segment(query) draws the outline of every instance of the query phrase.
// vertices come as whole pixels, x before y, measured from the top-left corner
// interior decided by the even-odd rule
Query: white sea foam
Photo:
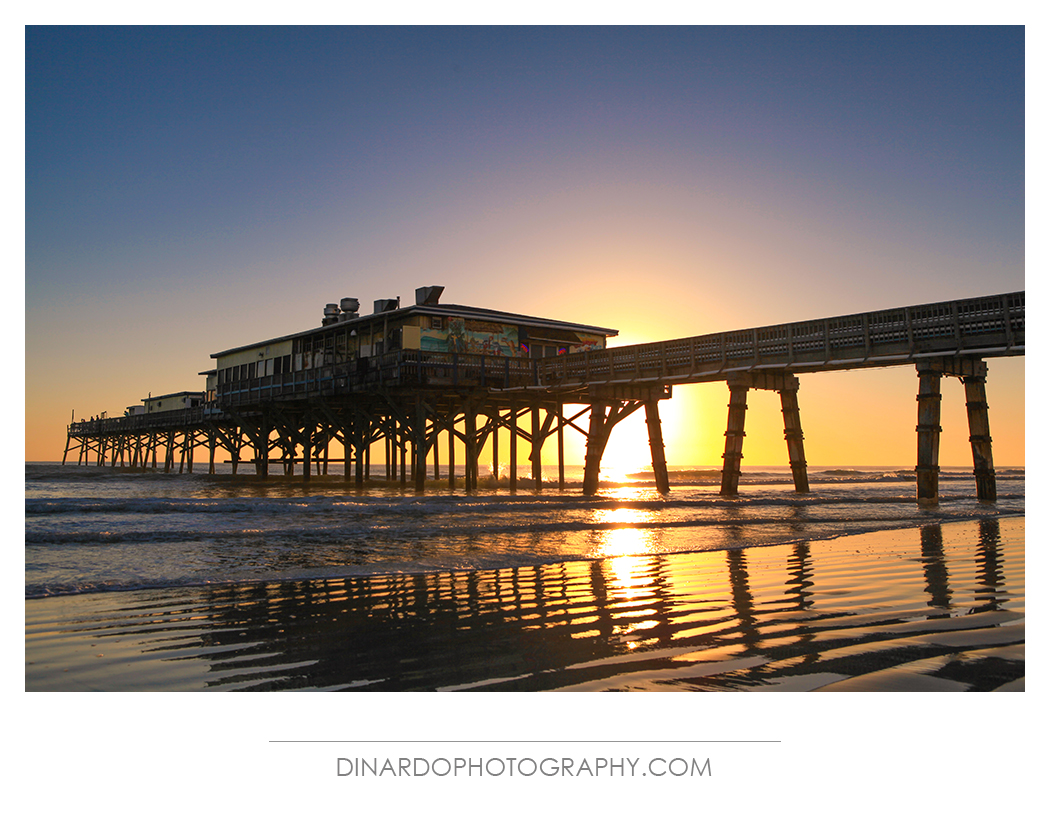
[[[26,464],[26,596],[213,583],[228,583],[322,576],[391,574],[498,568],[625,555],[716,550],[823,539],[848,534],[956,520],[1024,514],[1024,471],[1016,468],[999,474],[999,501],[993,505],[975,501],[972,474],[947,470],[941,474],[942,502],[934,509],[920,509],[914,501],[914,478],[907,469],[811,469],[812,493],[795,494],[787,471],[755,470],[747,473],[738,498],[720,498],[717,483],[701,483],[713,469],[673,469],[671,494],[662,497],[637,474],[625,482],[604,484],[597,497],[582,497],[577,484],[561,492],[550,484],[541,492],[508,493],[506,485],[470,494],[450,491],[446,482],[432,482],[424,495],[374,482],[363,492],[336,476],[304,483],[299,479],[136,473],[95,466]],[[557,469],[547,470],[548,483],[557,481]]]

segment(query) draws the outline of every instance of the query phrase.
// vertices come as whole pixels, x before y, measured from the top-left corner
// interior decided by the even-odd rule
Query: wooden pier
[[[586,437],[583,493],[596,493],[601,459],[613,427],[636,410],[644,408],[657,489],[665,493],[669,486],[658,404],[672,396],[673,385],[725,381],[730,392],[721,491],[726,497],[738,494],[748,390],[773,390],[780,394],[788,456],[796,491],[809,491],[798,397],[798,374],[874,367],[913,366],[917,373],[917,501],[937,502],[941,380],[951,376],[963,381],[978,499],[994,502],[996,491],[985,384],[988,358],[1024,355],[1025,296],[1024,291],[641,344],[536,357],[448,352],[370,344],[368,359],[339,354],[365,319],[324,326],[281,343],[318,362],[307,369],[285,364],[242,363],[210,372],[207,398],[197,407],[70,423],[63,463],[75,452],[79,463],[192,472],[195,449],[206,448],[210,473],[220,451],[231,461],[234,474],[246,463],[263,479],[275,463],[290,475],[298,464],[304,481],[327,470],[330,443],[342,446],[344,479],[360,485],[369,479],[371,446],[383,443],[388,478],[424,491],[430,461],[436,479],[445,448],[449,488],[456,488],[456,441],[465,453],[463,488],[478,487],[481,450],[491,440],[495,472],[499,462],[498,430],[509,436],[509,488],[516,491],[520,442],[529,446],[533,488],[542,489],[543,445],[555,436],[560,487],[565,487],[564,433],[571,430]],[[390,325],[410,308],[368,318],[390,339]],[[431,301],[414,309],[438,321],[455,312]],[[212,356],[220,360],[243,360],[242,349]],[[548,328],[544,343],[572,334]],[[485,313],[494,320],[505,313]]]

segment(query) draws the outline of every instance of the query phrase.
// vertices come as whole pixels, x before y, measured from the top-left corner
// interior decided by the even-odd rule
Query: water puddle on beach
[[[493,570],[369,576],[89,594],[26,600],[26,690],[280,690],[297,689],[396,690],[971,690],[1024,689],[1024,518],[994,518],[854,535],[823,541],[700,553],[616,555],[621,542],[609,535],[604,558]]]

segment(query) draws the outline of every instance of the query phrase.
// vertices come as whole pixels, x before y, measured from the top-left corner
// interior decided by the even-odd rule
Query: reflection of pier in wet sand
[[[856,535],[827,541],[693,554],[628,556],[491,571],[330,579],[56,598],[26,601],[26,689],[477,689],[500,690],[579,689],[853,689],[956,690],[1024,689],[1024,519],[1006,518]],[[616,551],[616,529],[595,533],[609,538],[607,552]]]

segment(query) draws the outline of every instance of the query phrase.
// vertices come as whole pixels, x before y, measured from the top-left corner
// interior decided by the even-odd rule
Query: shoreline
[[[679,689],[1024,688],[1024,515],[1011,515],[838,536],[828,539],[721,550],[567,561],[498,569],[333,577],[89,593],[25,599],[26,690],[357,689]]]
[[[427,576],[446,573],[463,574],[487,571],[540,567],[563,563],[598,562],[619,556],[556,556],[531,562],[491,567],[429,568],[351,571],[345,566],[321,567],[294,575],[265,577],[256,579],[237,579],[165,584],[161,583],[122,587],[93,589],[26,595],[23,600],[29,601],[99,594],[189,590],[207,588],[249,586],[263,584],[392,576]],[[820,538],[804,537],[784,542],[761,542],[726,545],[705,549],[669,551],[657,555],[687,555],[796,545],[803,542],[810,543],[835,541],[844,537],[917,529],[930,524],[947,525],[979,520],[975,518],[970,520],[947,520],[892,522],[890,527],[849,532],[836,532]],[[1026,518],[1024,512],[1006,512],[985,518],[1001,520]],[[587,529],[602,530],[616,530],[619,526],[615,523],[595,523],[587,525]],[[626,556],[643,557],[651,554],[621,554]],[[682,524],[684,528],[694,528],[696,524]],[[656,527],[669,528],[678,526],[669,524]],[[718,522],[711,524],[722,525],[726,523]]]

